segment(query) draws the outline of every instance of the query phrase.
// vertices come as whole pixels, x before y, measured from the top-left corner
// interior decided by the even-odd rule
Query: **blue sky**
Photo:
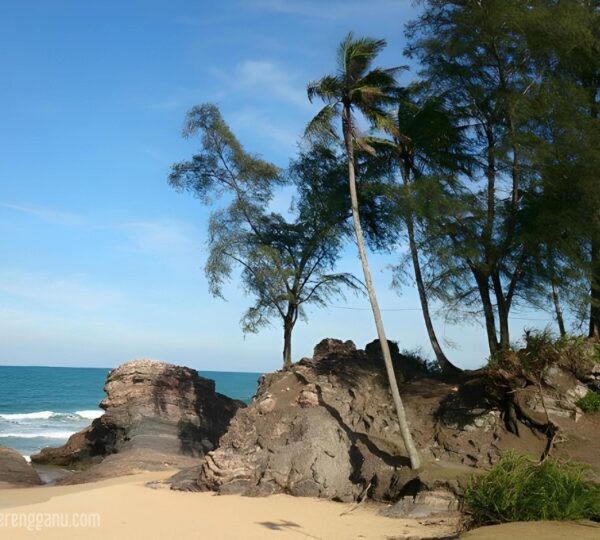
[[[202,272],[208,211],[190,196],[175,193],[166,182],[171,163],[189,157],[196,144],[179,136],[185,114],[191,106],[209,101],[218,103],[226,119],[247,149],[285,167],[307,122],[318,109],[305,100],[305,83],[333,70],[336,46],[348,31],[387,38],[390,47],[380,56],[382,65],[402,65],[403,24],[417,13],[410,0],[337,1],[233,0],[206,2],[175,0],[3,0],[0,4],[0,67],[3,77],[0,94],[0,364],[114,366],[134,357],[150,357],[203,369],[251,371],[273,370],[281,365],[281,331],[276,327],[244,338],[239,327],[240,315],[249,302],[234,283],[226,290],[227,302],[211,298]],[[328,336],[354,340],[360,347],[376,336],[369,311],[334,308],[310,312],[310,324],[299,323],[294,339],[294,358],[310,355],[315,342]],[[485,359],[485,333],[480,326],[451,327],[438,318],[436,323],[440,336],[461,345],[448,353],[459,365],[473,367]],[[389,336],[403,347],[430,351],[419,311],[385,311],[384,316]],[[418,308],[417,295],[408,287],[400,297],[390,289],[390,275],[386,268],[395,258],[374,255],[372,263],[383,309]],[[340,269],[360,272],[356,257],[350,250],[340,263]],[[369,308],[365,298],[349,298],[336,306]],[[531,323],[514,320],[514,332]],[[288,202],[283,195],[275,202],[285,208]]]

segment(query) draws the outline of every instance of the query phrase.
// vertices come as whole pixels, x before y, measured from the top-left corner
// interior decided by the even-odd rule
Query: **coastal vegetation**
[[[188,116],[184,136],[200,135],[201,153],[173,166],[169,181],[175,188],[189,190],[206,203],[221,195],[225,204],[212,213],[209,229],[209,255],[205,269],[213,295],[222,296],[222,287],[238,266],[243,285],[256,302],[242,317],[242,329],[254,332],[278,317],[284,333],[283,366],[290,370],[292,330],[308,303],[324,306],[346,290],[367,291],[402,435],[413,469],[421,462],[410,432],[369,267],[367,248],[400,254],[391,279],[399,287],[408,262],[412,270],[431,347],[442,375],[453,379],[461,373],[443,349],[435,331],[430,305],[438,306],[448,321],[481,321],[487,337],[489,362],[487,373],[508,396],[521,384],[541,386],[548,365],[555,360],[576,362],[578,350],[600,338],[600,223],[598,177],[600,158],[600,15],[597,3],[578,0],[522,2],[518,0],[479,2],[422,0],[418,17],[407,26],[405,56],[418,64],[417,76],[405,86],[399,83],[404,67],[377,67],[378,58],[387,41],[348,33],[337,49],[337,70],[307,85],[308,100],[322,100],[325,105],[307,125],[299,154],[285,171],[244,150],[213,104],[193,108]],[[527,331],[523,350],[514,345],[509,322],[516,309],[546,310],[555,317],[559,340],[550,339],[551,331]],[[350,240],[357,244],[364,282],[346,272],[336,272],[336,263]],[[288,214],[272,211],[273,198],[285,184],[295,192]],[[548,455],[558,429],[546,414],[546,422],[533,419],[549,434]],[[517,431],[516,416],[520,406],[507,397],[508,426]],[[589,392],[580,403],[592,411],[595,394]]]
[[[340,168],[334,154],[325,147],[315,147],[292,164],[286,176],[276,166],[246,152],[224,121],[215,105],[205,104],[189,111],[184,136],[201,135],[201,151],[190,160],[174,165],[169,180],[176,189],[190,191],[208,206],[221,196],[226,200],[224,207],[213,211],[210,218],[208,246],[209,254],[205,269],[211,292],[218,297],[223,297],[223,283],[230,278],[235,267],[241,268],[241,277],[246,291],[256,299],[241,319],[244,332],[257,332],[274,318],[282,320],[284,334],[283,365],[288,369],[292,362],[292,333],[299,316],[304,316],[304,306],[308,304],[325,305],[329,298],[342,294],[344,287],[357,291],[361,285],[350,273],[334,273],[333,269],[341,249],[344,230],[344,207],[334,198],[340,175]],[[297,184],[302,197],[290,218],[269,209],[274,189],[286,182]]]
[[[527,455],[511,451],[504,456],[491,471],[471,482],[465,493],[465,507],[476,525],[484,525],[516,521],[563,520],[600,519],[600,485],[587,479],[589,468],[582,465],[550,459],[539,465]]]
[[[593,390],[589,390],[585,396],[578,400],[577,405],[583,412],[588,413],[595,413],[600,411],[600,394]]]
[[[232,284],[241,286],[250,304],[241,316],[241,331],[255,333],[274,323],[282,333],[282,368],[271,373],[199,373],[194,369],[157,360],[135,359],[107,372],[100,412],[58,403],[73,387],[87,393],[85,376],[75,372],[58,384],[37,366],[6,378],[23,392],[7,394],[18,408],[0,413],[2,439],[66,441],[60,446],[20,452],[0,446],[0,487],[10,509],[25,517],[23,500],[44,510],[92,508],[106,513],[108,524],[95,537],[137,537],[149,530],[157,537],[283,537],[295,534],[312,538],[457,538],[464,528],[513,522],[587,520],[558,525],[575,539],[585,529],[592,538],[600,533],[600,84],[600,0],[415,0],[417,18],[407,25],[405,51],[390,50],[385,39],[347,33],[340,41],[330,72],[306,85],[306,101],[321,109],[303,125],[296,152],[283,167],[255,153],[251,141],[241,142],[216,103],[199,103],[186,114],[183,135],[197,146],[191,155],[170,167],[169,186],[197,198],[208,214],[204,274],[213,298],[225,300]],[[311,308],[331,308],[350,294],[369,300],[377,337],[367,345],[325,336],[307,357],[295,362],[293,339],[299,321],[308,322]],[[395,329],[383,322],[372,254],[386,255],[384,271],[393,289],[414,285],[432,356],[389,340]],[[442,316],[445,322],[479,323],[486,340],[479,369],[465,369],[438,327]],[[512,322],[526,311],[549,314],[555,324],[516,331]],[[513,538],[540,538],[543,523],[504,529]],[[58,405],[51,410],[20,409],[30,394]],[[59,485],[28,496],[16,487],[36,487],[49,480]],[[248,513],[238,530],[229,522],[233,506]],[[348,253],[361,261],[360,276],[346,267]],[[84,418],[92,423],[76,432],[64,430]],[[120,485],[114,477],[150,473]],[[72,487],[107,479],[93,490]],[[323,512],[308,498],[321,498]]]
[[[458,319],[483,321],[491,356],[511,349],[510,318],[515,309],[532,308],[553,312],[560,335],[565,337],[569,321],[575,330],[597,338],[600,318],[598,189],[597,172],[600,168],[600,37],[598,8],[594,2],[468,2],[420,1],[421,15],[407,26],[407,56],[418,63],[418,76],[402,87],[397,79],[404,68],[376,68],[378,54],[385,48],[385,40],[347,36],[338,49],[338,71],[308,85],[309,99],[324,99],[325,105],[308,126],[300,155],[285,172],[242,149],[213,105],[197,106],[189,115],[184,135],[201,134],[203,150],[190,161],[174,165],[169,181],[176,187],[190,190],[203,199],[225,194],[231,206],[214,213],[211,222],[211,256],[206,268],[212,291],[218,295],[235,259],[248,263],[241,244],[252,247],[251,252],[284,252],[301,262],[312,257],[312,245],[327,246],[326,269],[317,265],[308,279],[320,294],[317,303],[327,304],[328,286],[357,288],[358,283],[346,273],[334,273],[335,262],[350,236],[347,221],[351,221],[380,335],[383,330],[369,278],[366,244],[375,250],[408,252],[432,349],[443,372],[457,372],[443,350],[432,323],[430,303],[434,302],[450,322]],[[244,283],[259,300],[243,319],[244,330],[256,331],[277,313],[288,337],[312,288],[304,296],[276,272],[257,270],[280,265],[269,255],[245,267]],[[295,185],[298,197],[294,219],[269,211],[273,194],[285,183]],[[295,227],[306,230],[307,217],[319,214],[322,227],[301,239],[273,232]],[[314,267],[292,263],[285,272],[304,282],[303,272]],[[350,196],[342,188],[342,161],[346,162]],[[399,285],[406,260],[397,266],[394,283]],[[252,234],[232,248],[243,227]],[[281,291],[269,290],[276,281]]]

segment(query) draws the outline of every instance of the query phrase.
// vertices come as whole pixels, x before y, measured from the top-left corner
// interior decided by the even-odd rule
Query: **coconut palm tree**
[[[338,51],[338,72],[333,75],[328,75],[308,85],[307,92],[310,102],[319,97],[326,104],[307,126],[307,135],[321,137],[337,137],[333,123],[334,119],[341,119],[343,139],[348,165],[348,175],[353,223],[366,286],[372,309],[393,399],[398,417],[401,435],[413,469],[420,468],[420,457],[412,437],[399,391],[382,319],[371,277],[359,212],[355,171],[354,144],[373,153],[372,147],[358,133],[355,115],[356,111],[374,124],[386,116],[385,105],[391,98],[395,85],[395,76],[401,68],[384,69],[371,67],[377,55],[386,45],[386,41],[367,38],[355,38],[352,32],[341,42]]]

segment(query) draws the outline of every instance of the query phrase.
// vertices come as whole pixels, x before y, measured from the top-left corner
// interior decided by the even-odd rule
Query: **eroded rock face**
[[[304,359],[287,370],[262,377],[255,400],[248,408],[238,411],[217,449],[209,453],[201,465],[177,475],[171,484],[174,489],[203,490],[250,495],[264,495],[281,492],[304,496],[315,496],[347,501],[366,495],[376,500],[391,501],[405,500],[399,512],[419,512],[427,497],[418,493],[435,491],[441,509],[452,496],[442,497],[440,492],[458,493],[472,475],[491,467],[511,448],[541,457],[548,444],[547,419],[535,417],[540,406],[533,401],[539,386],[530,384],[509,393],[498,387],[486,372],[468,372],[452,383],[404,372],[406,379],[400,389],[413,436],[424,461],[423,469],[412,472],[400,434],[383,364],[374,345],[369,346],[367,352],[357,349],[353,343],[327,339],[317,345],[313,359]],[[571,413],[577,396],[581,394],[581,380],[568,373],[548,371],[542,391],[549,415],[559,420],[567,441],[578,436],[577,417]],[[396,362],[402,362],[402,356],[395,350]],[[564,442],[567,457],[573,450]],[[567,397],[557,400],[557,391]]]
[[[219,448],[207,455],[197,474],[196,488],[250,495],[263,495],[280,492],[303,496],[315,496],[347,501],[355,499],[368,487],[369,495],[377,499],[392,500],[400,494],[405,480],[399,481],[399,472],[408,470],[409,463],[401,438],[383,366],[375,354],[356,349],[354,343],[328,339],[316,345],[314,358],[301,360],[286,372],[279,372],[263,377],[256,397],[252,405],[236,414],[227,433],[221,439]],[[433,411],[439,404],[440,399],[451,390],[441,382],[434,393],[429,392],[427,378],[414,383],[412,395],[405,395],[405,402],[416,441],[430,440],[434,429]],[[193,489],[189,473],[178,477],[179,488]]]
[[[0,446],[0,485],[25,486],[33,486],[43,484],[38,474],[24,458],[15,450],[11,448]]]
[[[136,360],[124,364],[109,373],[105,386],[106,397],[99,405],[106,411],[103,416],[93,421],[92,425],[71,437],[65,445],[59,448],[47,448],[31,458],[33,462],[81,468],[100,462],[109,455],[136,451],[136,462],[141,468],[146,454],[148,463],[169,462],[173,464],[175,456],[182,456],[182,462],[189,466],[189,458],[196,458],[215,448],[220,437],[226,430],[233,415],[243,404],[215,392],[215,382],[199,376],[195,370],[151,360]]]

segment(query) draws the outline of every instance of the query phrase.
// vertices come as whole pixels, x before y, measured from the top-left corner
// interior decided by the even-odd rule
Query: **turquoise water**
[[[11,366],[0,366],[0,445],[13,447],[24,455],[28,456],[47,446],[58,446],[64,443],[70,435],[86,426],[95,418],[103,413],[97,406],[104,396],[103,387],[109,369],[100,368],[15,367]],[[202,376],[215,380],[217,391],[235,399],[239,399],[248,403],[256,391],[259,373],[200,371]]]

